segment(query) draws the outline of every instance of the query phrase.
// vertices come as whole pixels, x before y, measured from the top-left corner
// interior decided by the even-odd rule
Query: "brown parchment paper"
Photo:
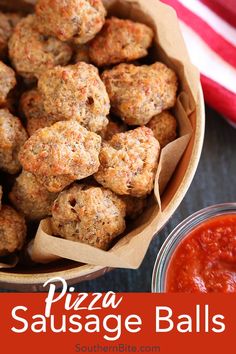
[[[199,81],[199,74],[196,68],[191,64],[179,27],[175,12],[169,7],[156,0],[104,0],[109,14],[142,22],[152,27],[156,31],[155,48],[153,52],[153,61],[157,60],[162,61],[172,68],[178,74],[180,85],[180,91],[174,112],[179,124],[179,138],[165,147],[161,152],[159,165],[155,181],[155,185],[154,192],[156,200],[144,214],[132,231],[120,239],[109,251],[105,251],[80,243],[58,238],[51,235],[50,219],[43,220],[40,224],[34,241],[31,243],[29,252],[32,260],[36,262],[45,263],[51,262],[60,258],[64,258],[93,265],[128,268],[138,268],[144,257],[153,236],[155,234],[159,223],[163,224],[165,217],[161,208],[161,195],[167,186],[168,183],[189,142],[192,132],[189,116],[195,109],[198,97]]]

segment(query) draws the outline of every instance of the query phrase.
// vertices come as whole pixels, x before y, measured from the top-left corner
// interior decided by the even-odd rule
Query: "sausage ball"
[[[176,74],[163,63],[156,62],[156,63],[149,66],[145,65],[141,66],[137,66],[130,64],[121,64],[113,68],[114,69],[104,71],[102,75],[102,79],[105,84],[110,99],[113,112],[122,118],[128,125],[144,125],[148,123],[154,115],[161,113],[164,110],[173,107],[176,101],[177,83],[177,79]]]
[[[124,132],[127,130],[127,126],[121,121],[116,120],[109,120],[109,122],[108,124],[103,130],[100,134],[103,140],[110,140],[115,134],[119,133]]]
[[[12,34],[14,28],[19,21],[20,21],[21,17],[19,14],[13,13],[4,13],[0,12],[0,56],[1,58],[5,58],[7,54],[8,46],[8,41]]]
[[[113,17],[106,20],[105,24],[102,30],[91,42],[89,50],[90,60],[98,66],[102,66],[121,63],[122,62],[132,61],[143,57],[149,54],[147,50],[151,45],[154,35],[153,30],[144,24],[133,22],[129,20],[124,20]]]
[[[16,79],[14,70],[6,65],[1,61],[0,62],[0,105],[6,104],[7,98],[8,93],[15,87],[16,83]]]
[[[10,200],[16,209],[25,215],[27,219],[32,220],[39,220],[51,215],[51,211],[52,205],[57,196],[57,193],[52,193],[48,191],[45,187],[38,182],[34,175],[26,171],[22,171],[22,173],[17,178],[9,195]]]
[[[106,116],[108,115],[110,108],[109,98],[105,87],[98,74],[98,69],[93,66],[82,62],[77,63],[77,64],[64,67],[59,66],[45,72],[39,77],[38,88],[41,95],[42,95],[45,111],[50,114],[61,116],[65,119],[74,119],[91,131],[98,132],[102,130],[108,123]]]
[[[73,58],[73,62],[76,63],[83,61],[81,62],[91,63],[90,57],[89,54],[89,45],[85,44],[84,45],[80,45],[75,47],[75,53]]]
[[[0,109],[0,169],[1,169],[11,174],[15,174],[19,172],[21,168],[20,163],[18,159],[18,154],[21,147],[27,139],[28,137],[26,132],[22,125],[20,120],[16,117],[11,114],[7,109]]]
[[[3,205],[0,212],[0,256],[4,256],[14,252],[22,249],[26,236],[26,225],[23,217],[19,214],[12,208],[9,206]]]
[[[9,54],[12,64],[20,75],[27,79],[32,80],[38,77],[40,73],[49,68],[51,68],[57,65],[64,65],[68,63],[72,54],[72,49],[68,44],[60,42],[58,39],[51,37],[46,37],[39,33],[35,26],[35,15],[29,15],[20,21],[15,28],[9,42]]]
[[[108,142],[104,142],[99,157],[101,164],[98,171],[94,176],[98,183],[120,195],[129,195],[137,197],[143,197],[150,193],[153,189],[155,176],[157,168],[160,149],[159,143],[154,137],[152,130],[146,127],[141,127],[134,130],[114,135],[112,139]]]
[[[82,179],[95,173],[99,167],[99,153],[101,146],[101,137],[94,133],[88,131],[75,121],[62,121],[54,124],[53,126],[44,128],[37,131],[28,139],[21,149],[19,155],[19,159],[22,165],[25,170],[34,174],[40,184],[41,183],[51,192],[59,192],[74,181]]]
[[[101,0],[40,0],[37,2],[36,9],[37,25],[40,32],[47,35],[51,35],[56,37],[63,41],[72,40],[79,44],[85,43],[92,39],[101,29],[105,21],[106,11]]]
[[[69,189],[62,192],[53,204],[52,213],[52,224],[53,234],[67,239],[84,243],[105,250],[109,248],[111,241],[125,230],[125,205],[123,201],[110,190],[99,187],[94,187],[82,184],[73,186]]]
[[[20,110],[26,119],[26,126],[28,133],[30,136],[35,133],[39,129],[48,127],[61,120],[61,117],[46,113],[43,105],[43,101],[41,96],[36,88],[26,92],[21,96],[20,101]]]
[[[149,123],[147,125],[153,132],[156,139],[159,141],[161,148],[165,147],[168,144],[176,139],[177,135],[177,123],[176,119],[170,112],[166,111],[163,112],[153,117]]]
[[[133,220],[135,219],[142,214],[144,210],[147,205],[147,199],[145,198],[139,198],[128,196],[121,196],[122,199],[125,204],[126,208],[126,217]]]
[[[20,91],[18,90],[17,86],[11,90],[7,96],[6,101],[3,106],[3,107],[8,109],[13,115],[16,114],[18,114],[19,96]]]

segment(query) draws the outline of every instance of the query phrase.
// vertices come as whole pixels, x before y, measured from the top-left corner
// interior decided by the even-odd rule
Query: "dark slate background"
[[[199,166],[193,182],[185,198],[176,212],[166,226],[152,242],[148,252],[141,266],[138,270],[130,270],[116,269],[102,277],[94,280],[81,283],[76,286],[76,290],[82,292],[105,292],[111,290],[117,292],[151,292],[151,282],[152,272],[157,253],[164,240],[177,224],[195,211],[213,204],[227,202],[236,202],[236,129],[232,127],[221,117],[215,112],[208,107],[206,110],[206,132],[204,146]]]

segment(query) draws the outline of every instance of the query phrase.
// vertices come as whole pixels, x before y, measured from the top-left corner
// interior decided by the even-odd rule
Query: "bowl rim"
[[[175,212],[185,196],[191,184],[197,169],[199,162],[203,145],[205,128],[205,106],[203,92],[201,85],[199,83],[198,100],[196,107],[196,116],[194,140],[191,154],[188,166],[181,182],[175,194],[169,203],[163,211],[163,215],[165,216],[160,223],[157,231],[154,236],[161,230]],[[79,282],[81,278],[84,280],[94,274],[99,273],[105,273],[109,268],[102,266],[83,265],[81,266],[75,267],[64,270],[62,270],[44,273],[24,274],[16,273],[13,272],[9,273],[5,271],[0,271],[0,287],[4,284],[9,284],[12,289],[15,284],[16,289],[18,285],[37,285],[44,284],[49,278],[62,277],[66,280],[70,280],[72,282],[77,280]]]

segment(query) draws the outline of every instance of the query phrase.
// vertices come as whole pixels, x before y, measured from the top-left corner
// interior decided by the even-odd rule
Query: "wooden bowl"
[[[192,181],[198,165],[202,149],[205,125],[205,115],[203,93],[199,83],[198,99],[196,109],[190,116],[193,132],[192,136],[187,148],[170,181],[162,197],[162,202],[163,216],[162,220],[158,225],[155,235],[159,232],[168,221],[180,204],[189,188]],[[0,272],[0,287],[6,289],[20,291],[40,291],[44,290],[43,285],[49,278],[62,277],[70,284],[74,284],[86,280],[90,280],[102,275],[112,269],[99,266],[83,265],[71,261],[63,260],[63,261],[46,265],[38,265],[34,267],[22,268],[18,265],[17,268],[2,270]],[[0,0],[0,4],[6,0]],[[9,0],[6,2],[10,4]]]
[[[193,128],[193,134],[189,144],[162,198],[163,204],[163,212],[165,216],[162,223],[160,223],[157,232],[154,236],[156,236],[176,210],[187,192],[191,184],[197,168],[201,154],[204,136],[205,122],[205,112],[203,95],[201,87],[199,87],[199,98],[196,111],[190,117]],[[77,265],[79,263],[63,261],[61,263],[34,268],[27,272],[21,272],[21,269],[11,269],[0,272],[0,288],[19,291],[40,291],[44,290],[43,285],[48,278],[62,277],[67,280],[68,284],[75,284],[86,280],[90,280],[102,275],[112,269],[99,266],[83,265]]]

